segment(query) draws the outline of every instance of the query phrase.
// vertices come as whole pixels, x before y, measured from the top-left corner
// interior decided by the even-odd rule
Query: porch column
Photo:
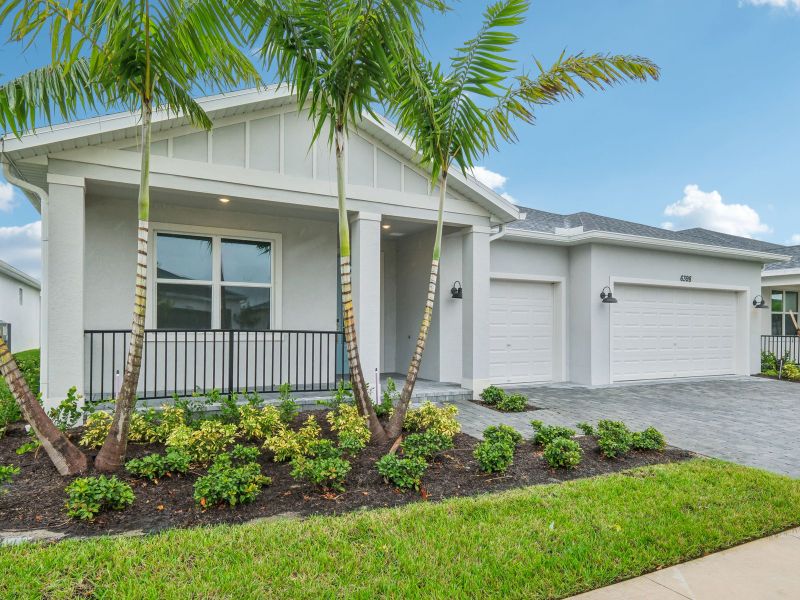
[[[43,265],[41,376],[41,390],[45,409],[56,405],[65,397],[69,387],[76,386],[79,394],[83,394],[84,381],[84,266],[85,213],[84,192],[84,178],[52,174],[48,175],[49,190],[47,206],[43,213],[42,237]]]
[[[463,239],[462,260],[463,282],[462,318],[463,330],[463,386],[472,389],[475,398],[489,383],[489,322],[490,242],[490,227],[473,226]]]
[[[364,376],[371,388],[374,401],[376,386],[375,376],[380,367],[380,317],[381,295],[380,290],[381,214],[358,212],[351,222],[352,285],[354,308],[360,354]]]

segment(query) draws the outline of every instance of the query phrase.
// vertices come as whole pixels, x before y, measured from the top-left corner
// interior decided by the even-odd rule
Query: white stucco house
[[[626,380],[757,373],[765,310],[754,309],[753,298],[762,292],[762,267],[789,259],[780,247],[764,247],[753,241],[699,230],[674,232],[588,214],[558,215],[515,206],[473,179],[454,174],[449,189],[439,295],[421,376],[432,381],[454,382],[478,394],[488,383],[570,382],[597,385]],[[157,114],[153,130],[151,259],[146,348],[140,395],[152,399],[209,388],[270,390],[286,380],[299,390],[328,390],[344,369],[339,320],[335,169],[327,143],[317,142],[310,151],[311,123],[284,89],[245,91],[201,100],[216,125],[210,133],[193,129],[181,118]],[[136,116],[119,114],[58,126],[4,142],[4,171],[43,213],[42,389],[46,400],[57,400],[73,384],[92,399],[113,396],[122,366],[134,284],[139,129]],[[364,370],[368,375],[404,371],[416,338],[427,284],[437,204],[426,173],[416,165],[416,153],[388,123],[366,119],[350,135],[347,159],[349,205],[351,212],[355,302]],[[600,301],[603,289],[619,302]],[[451,297],[454,286],[463,290],[460,298]]]
[[[40,297],[41,285],[36,279],[0,260],[0,331],[10,342],[10,348],[12,352],[27,350],[39,347],[40,316]]]

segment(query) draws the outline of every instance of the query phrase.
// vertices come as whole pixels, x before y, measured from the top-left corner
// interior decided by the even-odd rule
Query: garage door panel
[[[625,285],[619,284],[615,290],[621,301],[613,307],[612,341],[614,349],[612,364],[613,377],[615,381],[642,379],[731,374],[735,372],[735,362],[737,303],[735,292]]]

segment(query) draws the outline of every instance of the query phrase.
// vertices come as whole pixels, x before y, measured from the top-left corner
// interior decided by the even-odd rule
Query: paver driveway
[[[509,388],[527,395],[530,403],[544,410],[511,414],[500,413],[467,401],[458,402],[462,424],[465,432],[479,438],[484,428],[492,424],[505,423],[515,427],[526,436],[533,435],[529,422],[534,418],[548,423],[573,426],[580,421],[594,422],[604,418],[624,421],[632,428],[641,429],[651,424],[662,431],[670,444],[699,453],[800,478],[800,384],[750,377],[727,378],[627,384],[591,388],[571,385],[532,386]]]

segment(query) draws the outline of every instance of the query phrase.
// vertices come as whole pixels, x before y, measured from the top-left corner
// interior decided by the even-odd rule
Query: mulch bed
[[[64,507],[66,497],[64,489],[71,479],[59,476],[43,452],[19,456],[14,452],[28,437],[22,432],[13,429],[0,442],[0,464],[14,464],[22,468],[0,500],[0,530],[19,530],[44,529],[85,536],[141,530],[151,532],[169,528],[226,523],[239,523],[263,517],[342,513],[360,509],[397,506],[424,500],[433,501],[451,497],[467,496],[538,484],[552,483],[610,473],[639,466],[687,460],[695,455],[690,452],[670,447],[661,453],[634,451],[619,459],[612,460],[601,457],[594,439],[577,438],[585,452],[583,462],[574,470],[552,470],[541,457],[541,449],[526,441],[516,449],[513,466],[504,474],[486,474],[481,472],[472,454],[478,440],[465,434],[455,436],[455,449],[440,453],[423,478],[424,491],[402,492],[385,483],[373,465],[387,450],[370,447],[352,461],[352,469],[346,481],[347,492],[327,496],[311,485],[297,481],[290,476],[291,465],[273,462],[271,453],[264,451],[260,460],[264,473],[272,478],[272,485],[264,488],[254,503],[233,507],[217,507],[204,510],[195,505],[192,498],[194,481],[202,472],[163,479],[156,484],[121,474],[133,487],[136,499],[132,506],[122,511],[103,512],[92,522],[82,522],[68,518]],[[163,446],[156,444],[130,444],[129,459],[164,450]],[[327,422],[319,414],[324,436],[331,437]]]
[[[494,405],[484,402],[480,400],[471,399],[470,402],[503,414],[538,411],[543,409],[541,407],[537,407],[526,403],[526,407],[519,411],[505,411],[501,410]]]
[[[784,377],[782,378],[778,378],[777,376],[767,375],[759,373],[760,374],[755,374],[752,376],[756,377],[775,380],[783,381],[793,383],[800,383],[800,381],[794,380],[789,379]]]

